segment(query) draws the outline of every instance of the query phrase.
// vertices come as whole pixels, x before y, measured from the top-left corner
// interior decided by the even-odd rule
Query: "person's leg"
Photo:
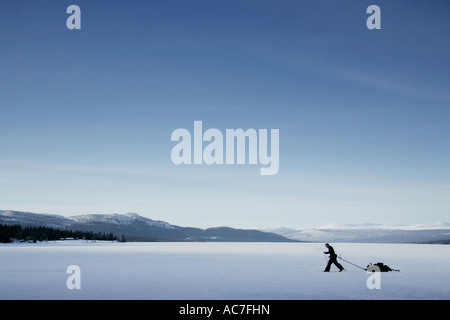
[[[331,267],[332,261],[331,257],[328,261],[327,265],[324,271],[327,272],[329,272]]]
[[[342,265],[335,259],[334,259],[333,263],[335,264],[337,268],[341,271],[344,269]]]

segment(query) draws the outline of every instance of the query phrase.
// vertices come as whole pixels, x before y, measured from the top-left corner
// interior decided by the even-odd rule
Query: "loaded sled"
[[[379,262],[375,264],[371,264],[371,263],[367,266],[366,271],[371,272],[387,272],[394,271],[399,272],[400,270],[390,268],[390,267],[381,262]]]

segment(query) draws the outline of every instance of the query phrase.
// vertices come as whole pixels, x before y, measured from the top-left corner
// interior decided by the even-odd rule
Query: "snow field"
[[[369,263],[382,262],[401,272],[380,273],[381,289],[367,289],[366,281],[372,275],[342,261],[346,271],[339,273],[333,265],[330,273],[322,272],[326,264],[324,244],[318,243],[194,243],[88,243],[80,241],[67,241],[30,244],[0,244],[0,299],[193,299],[240,299],[411,299],[450,299],[450,276],[446,268],[450,261],[450,246],[440,245],[393,244],[366,244],[332,243],[337,253],[346,259],[364,268]],[[71,275],[65,272],[70,264],[80,266],[81,289],[68,290],[66,282]]]

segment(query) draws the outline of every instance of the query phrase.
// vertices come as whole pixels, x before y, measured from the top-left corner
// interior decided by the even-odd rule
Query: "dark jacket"
[[[330,256],[330,258],[335,259],[336,259],[337,256],[335,252],[333,247],[332,246],[328,246],[328,252],[324,252],[325,254],[329,254]]]

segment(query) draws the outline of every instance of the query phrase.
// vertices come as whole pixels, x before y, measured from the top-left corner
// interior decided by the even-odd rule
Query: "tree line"
[[[112,233],[100,233],[102,232],[95,233],[91,231],[69,230],[64,230],[42,226],[31,226],[23,227],[20,225],[8,225],[0,224],[0,242],[5,243],[16,241],[33,241],[31,242],[57,240],[67,238],[91,240],[108,240],[112,241],[115,240],[124,241],[123,236],[119,237],[116,236]]]

